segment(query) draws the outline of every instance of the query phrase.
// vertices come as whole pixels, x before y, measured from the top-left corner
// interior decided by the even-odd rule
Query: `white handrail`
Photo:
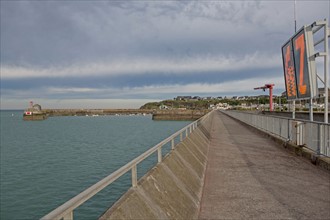
[[[58,220],[56,219],[73,220],[73,211],[78,207],[110,184],[129,171],[132,170],[132,186],[135,187],[137,182],[137,165],[141,162],[160,149],[166,144],[170,142],[173,142],[176,137],[180,135],[180,142],[182,141],[181,137],[184,132],[186,138],[191,132],[197,128],[198,123],[202,122],[209,116],[211,112],[195,121],[173,134],[145,152],[125,165],[106,177],[101,180],[66,202],[43,217],[42,216],[41,220]],[[171,143],[172,147],[173,149],[173,143]]]

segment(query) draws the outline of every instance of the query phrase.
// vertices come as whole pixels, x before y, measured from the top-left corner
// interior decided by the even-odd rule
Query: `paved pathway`
[[[211,134],[211,142],[208,155],[208,162],[199,219],[330,219],[330,173],[320,169],[304,159],[298,157],[282,148],[272,141],[265,137],[259,135],[249,128],[243,125],[218,111],[214,116]]]

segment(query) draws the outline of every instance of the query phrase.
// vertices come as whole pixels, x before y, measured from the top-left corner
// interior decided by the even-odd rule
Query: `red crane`
[[[266,89],[269,89],[269,94],[270,104],[269,102],[270,107],[270,111],[273,111],[273,97],[272,99],[273,95],[273,87],[276,85],[274,84],[265,84],[265,86],[254,88],[254,90],[261,89],[263,89],[264,92]]]

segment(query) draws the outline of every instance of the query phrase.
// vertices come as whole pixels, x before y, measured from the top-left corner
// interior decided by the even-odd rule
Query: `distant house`
[[[201,100],[202,98],[198,96],[195,96],[191,99],[196,100]]]
[[[270,96],[268,95],[261,95],[257,96],[257,98],[268,98]]]
[[[168,106],[164,105],[160,105],[159,108],[161,110],[165,110],[169,109]]]
[[[323,88],[319,88],[319,96],[321,96],[319,97],[324,96],[325,92],[325,89]],[[328,93],[330,96],[330,88],[328,88]]]
[[[175,99],[175,100],[180,101],[191,100],[192,98],[192,96],[177,96]]]
[[[228,103],[219,103],[216,105],[216,109],[228,109],[230,106],[229,107]]]

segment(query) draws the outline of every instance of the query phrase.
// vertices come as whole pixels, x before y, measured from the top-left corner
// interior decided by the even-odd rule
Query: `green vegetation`
[[[169,108],[177,108],[196,109],[208,109],[209,105],[212,104],[217,104],[216,100],[163,100],[165,101],[157,102],[147,103],[140,108],[143,109],[158,109],[162,106],[166,106]]]
[[[269,97],[265,96],[260,96],[262,97],[247,97],[243,99],[232,99],[228,98],[220,99],[215,98],[203,99],[198,99],[176,100],[165,100],[158,102],[153,102],[147,103],[139,108],[142,109],[155,109],[166,108],[173,109],[177,108],[194,109],[207,109],[212,105],[216,105],[219,103],[226,103],[231,106],[233,107],[237,106],[241,106],[243,104],[247,106],[266,104],[270,103],[269,102]],[[281,104],[286,104],[287,102],[286,98],[280,97],[275,97],[273,101],[275,103],[279,103],[279,98],[281,98]]]

